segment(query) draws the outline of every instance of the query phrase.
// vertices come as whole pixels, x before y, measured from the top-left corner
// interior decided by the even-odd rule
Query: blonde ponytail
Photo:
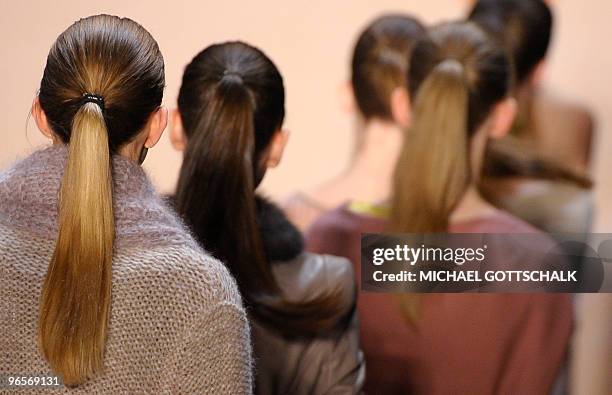
[[[396,232],[421,233],[445,231],[448,225],[449,216],[466,190],[470,180],[469,140],[468,131],[468,89],[463,65],[456,60],[445,60],[436,66],[423,82],[416,95],[412,126],[407,135],[395,170],[393,182],[394,191],[392,200],[391,229]]]
[[[468,89],[462,64],[453,60],[445,60],[435,67],[419,89],[415,101],[412,127],[404,140],[403,147],[395,169],[394,178],[394,191],[392,200],[391,229],[396,232],[415,233],[442,232],[447,229],[449,216],[468,186],[470,178],[468,123]],[[415,325],[420,315],[420,294],[404,294],[396,296],[398,305],[409,324]]]
[[[434,233],[447,231],[450,217],[471,184],[476,181],[478,175],[472,173],[471,146],[472,137],[490,114],[493,106],[509,94],[512,84],[512,70],[510,61],[505,50],[494,41],[477,25],[467,22],[452,22],[432,27],[424,38],[417,43],[411,57],[408,86],[413,103],[413,120],[411,129],[407,133],[393,177],[393,196],[391,200],[391,210],[390,231],[401,233]],[[410,324],[416,324],[419,314],[419,294],[402,294],[397,296],[400,307]]]
[[[59,235],[42,290],[39,326],[39,341],[42,352],[54,372],[60,375],[67,386],[79,385],[102,370],[104,350],[106,341],[111,300],[112,261],[114,234],[112,183],[108,135],[101,108],[96,103],[86,103],[77,111],[73,121],[67,163],[60,190],[59,225]]]
[[[41,292],[38,331],[38,345],[51,370],[69,386],[76,386],[101,373],[104,363],[104,351],[107,338],[111,301],[112,261],[115,233],[114,224],[111,155],[117,153],[143,131],[151,115],[161,105],[165,83],[163,58],[155,39],[141,26],[132,20],[109,15],[94,15],[77,21],[61,33],[50,49],[40,86],[38,98],[55,138],[68,146],[68,159],[61,183],[59,204],[58,237]]]

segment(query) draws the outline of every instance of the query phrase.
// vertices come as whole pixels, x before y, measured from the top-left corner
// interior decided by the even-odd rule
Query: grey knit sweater
[[[104,373],[73,390],[61,387],[51,391],[47,388],[27,388],[28,392],[53,393],[160,393],[239,394],[251,392],[252,382],[249,326],[235,282],[223,265],[201,250],[184,228],[157,196],[141,167],[122,157],[114,157],[113,164],[116,236],[113,269],[112,301],[109,333],[105,352]],[[37,152],[0,174],[0,376],[15,375],[53,375],[37,348],[37,326],[40,291],[57,237],[58,194],[67,154],[66,147],[60,144]]]

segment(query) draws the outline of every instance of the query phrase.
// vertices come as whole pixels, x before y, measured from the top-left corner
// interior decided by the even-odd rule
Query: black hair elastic
[[[89,102],[97,104],[101,109],[103,112],[105,108],[104,102],[104,98],[100,95],[91,93],[83,93],[83,95],[81,105],[82,105]]]

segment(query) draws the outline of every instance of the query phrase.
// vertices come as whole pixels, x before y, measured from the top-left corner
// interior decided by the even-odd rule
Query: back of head
[[[495,105],[507,96],[511,85],[511,66],[504,50],[498,46],[474,23],[445,23],[434,28],[415,46],[409,72],[409,89],[413,104],[413,122],[407,136],[395,170],[393,188],[391,226],[393,230],[401,232],[433,232],[446,230],[450,215],[469,185],[477,175],[472,174],[471,139],[490,113]]]
[[[392,93],[395,88],[405,86],[407,73],[413,47],[417,41],[425,32],[423,25],[416,19],[406,15],[394,14],[379,17],[369,24],[359,37],[354,49],[352,60],[352,75],[351,79],[354,96],[361,114],[367,120],[374,118],[390,121],[392,117],[390,99]]]
[[[273,280],[264,268],[263,250],[256,223],[254,191],[265,170],[259,166],[261,156],[275,132],[282,124],[284,116],[284,89],[282,77],[272,62],[260,50],[241,42],[230,42],[210,46],[198,54],[185,69],[178,99],[178,105],[185,133],[188,141],[177,187],[176,208],[192,228],[199,242],[229,266],[248,302],[250,295],[275,289]],[[245,264],[245,250],[255,264]],[[249,281],[259,277],[261,281]]]
[[[553,23],[553,18],[551,10],[543,0],[479,0],[469,14],[469,19],[477,23],[496,37],[505,45],[514,62],[517,82],[521,85],[528,78],[539,62],[545,58],[550,42]]]
[[[286,301],[274,277],[264,249],[258,222],[255,190],[266,170],[265,155],[275,133],[280,130],[284,119],[284,89],[282,76],[272,61],[260,50],[242,42],[228,42],[210,46],[194,57],[185,70],[178,98],[179,110],[187,142],[176,194],[176,209],[190,226],[199,242],[216,257],[224,262],[237,281],[242,296],[260,322],[272,324],[276,330],[292,334],[311,334],[329,325],[337,312],[334,298],[323,298],[300,304]]]
[[[235,109],[240,110],[247,104],[252,125],[246,125],[253,129],[253,134],[249,154],[260,156],[263,149],[267,147],[273,135],[283,124],[285,113],[284,103],[285,97],[283,78],[275,65],[261,50],[242,42],[228,42],[209,46],[194,57],[185,69],[179,94],[178,103],[182,121],[188,138],[192,137],[203,126],[198,123],[211,117],[221,104],[230,105],[236,101]]]
[[[62,377],[66,385],[78,385],[102,370],[110,307],[114,229],[111,162],[113,153],[130,141],[142,130],[151,114],[160,106],[164,87],[164,62],[156,42],[144,28],[128,19],[105,15],[98,15],[79,20],[60,35],[50,50],[40,87],[39,100],[53,133],[64,143],[69,145],[67,162],[61,185],[59,215],[59,234],[43,287],[40,308],[39,339],[42,352],[53,370]]]
[[[516,78],[519,85],[528,82],[530,76],[536,67],[545,57],[549,47],[553,22],[553,14],[544,0],[479,0],[471,11],[469,18],[497,37],[506,47],[514,62]],[[568,181],[583,187],[590,187],[592,183],[586,176],[570,169],[564,164],[545,159],[532,147],[519,143],[519,141],[508,136],[490,145],[485,160],[484,175],[494,177],[515,176],[550,179]],[[520,133],[530,126],[531,119],[527,118],[524,124],[517,122],[515,132]]]

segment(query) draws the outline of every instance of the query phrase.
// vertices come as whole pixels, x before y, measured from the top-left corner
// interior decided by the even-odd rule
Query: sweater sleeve
[[[252,381],[251,350],[249,326],[244,309],[236,304],[226,302],[218,304],[206,313],[199,316],[195,323],[188,331],[181,345],[176,386],[178,393],[221,394],[252,394]]]

